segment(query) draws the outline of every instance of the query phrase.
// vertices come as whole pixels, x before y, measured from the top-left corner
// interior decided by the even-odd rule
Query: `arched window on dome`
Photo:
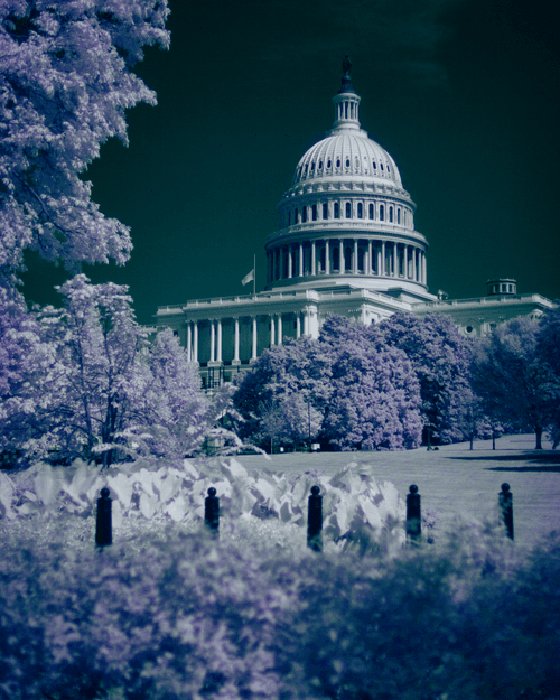
[[[393,206],[390,206],[389,209],[389,220],[392,224],[393,222]]]
[[[338,246],[333,248],[332,252],[333,270],[334,271],[338,272],[340,268],[339,267],[339,250]]]
[[[308,171],[308,164],[306,164],[305,167],[304,174],[307,175]]]
[[[374,159],[372,162],[372,166],[375,171],[376,169],[376,163]]]
[[[374,204],[369,203],[369,219],[372,220],[374,219]]]
[[[312,161],[311,166],[311,171],[314,171],[315,169],[315,161]]]
[[[321,169],[323,168],[323,162],[321,159],[319,162],[318,168]]]
[[[312,221],[317,221],[317,206],[315,203],[311,208],[311,215]]]
[[[299,212],[297,207],[295,210],[295,224],[298,224],[299,222]]]
[[[307,221],[307,208],[308,207],[304,206],[302,208],[302,223],[306,223]]]
[[[380,221],[384,221],[385,206],[382,204],[380,206]]]
[[[391,166],[387,165],[387,171],[390,172],[390,167]]]
[[[401,210],[399,207],[397,210],[397,223],[400,224],[401,224]]]
[[[358,203],[357,206],[357,217],[360,219],[364,218],[363,217],[363,205],[362,203]]]
[[[328,203],[323,203],[323,219],[326,220],[328,219]]]
[[[351,203],[347,202],[345,208],[345,212],[346,218],[352,218],[352,207]]]
[[[337,158],[336,163],[336,168],[340,168],[340,160],[341,159]]]
[[[359,168],[360,162],[358,156],[356,156],[355,159],[355,167],[358,168]]]
[[[345,164],[346,168],[350,167],[350,163],[349,158],[346,158]]]
[[[380,165],[382,171],[383,169],[384,171],[384,166],[382,162]]]
[[[338,202],[335,202],[334,205],[334,217],[335,219],[339,219],[340,217],[340,207]]]
[[[332,163],[331,159],[328,159],[327,162],[327,169],[330,169],[332,164]]]

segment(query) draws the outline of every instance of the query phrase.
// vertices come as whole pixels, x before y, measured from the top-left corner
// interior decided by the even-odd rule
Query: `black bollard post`
[[[110,497],[110,491],[108,487],[101,488],[101,497],[97,499],[96,526],[95,541],[97,546],[101,547],[112,544],[112,500]]]
[[[307,543],[308,547],[313,551],[322,552],[323,548],[322,531],[323,522],[322,501],[322,495],[319,495],[320,489],[317,485],[311,487],[311,494],[308,499],[308,520]]]
[[[208,495],[205,499],[205,525],[208,529],[214,538],[219,538],[220,503],[220,498],[216,496],[216,487],[209,487],[207,491]]]
[[[507,538],[514,539],[513,510],[513,497],[510,491],[510,485],[505,482],[502,486],[502,492],[498,496],[499,506],[502,512],[503,519],[506,529]]]
[[[407,540],[413,543],[419,543],[421,539],[421,497],[418,493],[418,485],[412,485],[408,488],[410,492],[407,496],[407,521],[406,532]]]

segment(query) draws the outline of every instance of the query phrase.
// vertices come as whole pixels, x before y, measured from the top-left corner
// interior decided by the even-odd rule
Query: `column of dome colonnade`
[[[222,317],[198,319],[186,321],[186,352],[188,361],[196,363],[223,364],[224,358],[223,323],[228,321],[233,322],[233,365],[242,364],[241,355],[241,339],[240,326],[242,319],[246,319],[250,327],[250,361],[256,360],[259,339],[267,343],[269,347],[282,344],[282,338],[288,335],[298,338],[302,335],[311,335],[313,325],[311,319],[317,317],[317,307],[313,305],[307,305],[303,309],[295,311],[278,312]],[[201,360],[199,349],[200,345],[201,324],[205,325],[202,331],[206,333],[209,341],[209,350],[207,359]],[[258,322],[266,319],[267,331],[265,338],[259,338]],[[292,332],[285,333],[284,323],[293,323]]]
[[[307,287],[347,283],[381,291],[402,288],[421,297],[427,297],[427,239],[413,227],[416,206],[403,186],[398,167],[388,152],[367,136],[359,121],[361,97],[355,92],[350,74],[351,64],[346,57],[343,67],[342,87],[334,98],[336,112],[333,127],[324,139],[312,146],[300,160],[295,171],[290,189],[285,192],[279,205],[280,229],[270,236],[265,247],[268,261],[267,289],[296,285]]]

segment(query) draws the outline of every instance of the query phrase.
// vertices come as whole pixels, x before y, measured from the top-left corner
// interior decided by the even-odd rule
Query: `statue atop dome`
[[[352,83],[351,71],[352,67],[352,62],[347,54],[344,56],[343,63],[343,69],[342,86],[338,93],[338,94],[347,93],[352,93],[357,94],[355,89]]]

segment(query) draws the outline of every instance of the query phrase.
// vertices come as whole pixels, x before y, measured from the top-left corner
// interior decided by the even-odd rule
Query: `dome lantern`
[[[333,131],[341,129],[355,129],[360,130],[359,113],[359,106],[362,98],[357,94],[352,83],[351,72],[352,64],[348,56],[345,56],[343,63],[343,71],[342,86],[338,93],[334,96],[333,100],[336,110],[336,118],[333,127]]]

